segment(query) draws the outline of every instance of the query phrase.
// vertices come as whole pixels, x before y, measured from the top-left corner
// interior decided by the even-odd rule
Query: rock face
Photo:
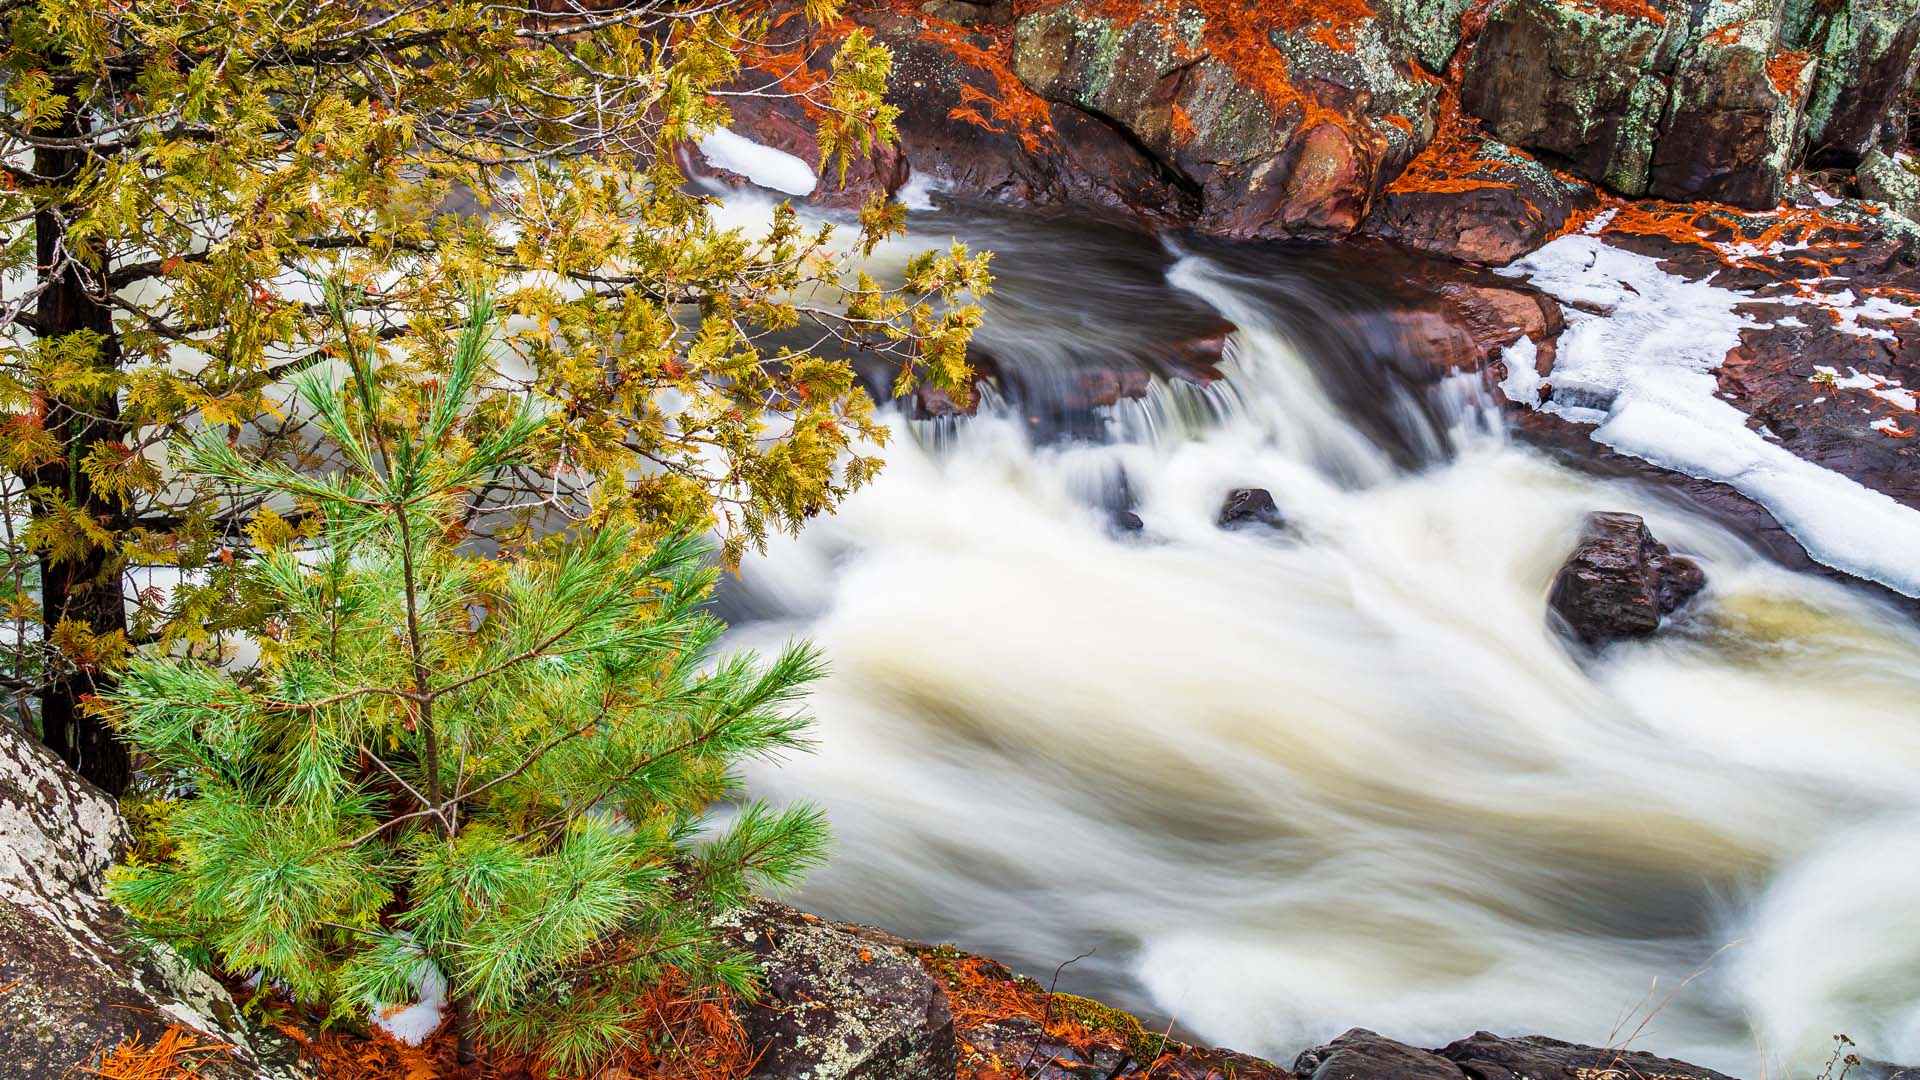
[[[751,1076],[757,1080],[953,1080],[957,1064],[952,1015],[944,991],[905,948],[878,934],[863,938],[857,930],[764,901],[733,915],[727,924],[733,936],[761,962],[767,973],[765,1000],[747,1008],[743,1019],[749,1038],[762,1055]]]
[[[101,877],[122,853],[129,837],[112,800],[85,783],[30,737],[10,723],[0,724],[0,987],[0,1058],[16,1080],[61,1080],[98,1063],[100,1053],[131,1037],[151,1045],[173,1024],[200,1031],[206,1043],[233,1046],[232,1055],[211,1055],[200,1067],[208,1079],[247,1077],[278,1080],[299,1075],[284,1056],[273,1053],[241,1023],[225,989],[162,947],[134,944],[124,921],[100,895]]]
[[[1842,0],[1836,3],[1813,0],[1789,0],[1785,9],[1786,29],[1796,48],[1817,54],[1820,64],[1807,108],[1806,144],[1813,160],[1849,163],[1876,147],[1892,149],[1904,141],[1908,122],[1900,102],[1913,82],[1920,59],[1920,5],[1913,0]]]
[[[1432,137],[1437,115],[1437,81],[1419,67],[1418,57],[1452,51],[1444,23],[1422,20],[1420,40],[1353,0],[1318,9],[1291,5],[1232,5],[1211,2],[1116,4],[1102,0],[1054,0],[1020,18],[1012,44],[1012,68],[1020,80],[1043,98],[1105,119],[1152,156],[1175,181],[1199,194],[1198,225],[1210,233],[1250,237],[1345,234],[1357,227],[1375,195]]]
[[[1711,0],[1705,4],[1654,0],[1496,0],[1466,68],[1460,94],[1465,107],[1508,143],[1545,153],[1572,171],[1627,195],[1649,194],[1676,200],[1710,199],[1757,210],[1779,203],[1792,165],[1804,147],[1816,159],[1852,162],[1876,146],[1890,146],[1905,135],[1902,95],[1912,79],[1920,26],[1913,0],[1851,0],[1829,5],[1810,0],[1784,6],[1773,0]]]
[[[1672,613],[1705,586],[1704,572],[1693,561],[1677,556],[1651,536],[1639,515],[1605,512],[1589,515],[1579,544],[1556,575],[1548,599],[1548,607],[1575,639],[1588,646],[1648,636],[1657,631],[1663,617]]]
[[[895,53],[891,100],[900,110],[900,148],[854,166],[846,190],[827,182],[812,200],[845,206],[919,178],[960,197],[1109,211],[1154,227],[1181,226],[1237,238],[1338,237],[1360,231],[1459,259],[1497,266],[1560,232],[1598,201],[1591,182],[1621,194],[1769,209],[1779,203],[1799,160],[1852,167],[1871,151],[1897,149],[1907,132],[1904,95],[1920,59],[1920,0],[1380,0],[1317,0],[1310,4],[1244,4],[1213,0],[1038,0],[1016,8],[1001,0],[861,0],[807,61],[815,76],[827,68],[839,35],[862,26]],[[738,131],[809,161],[818,159],[802,103],[789,97],[734,102]]]
[[[1746,207],[1769,208],[1779,204],[1797,148],[1802,108],[1812,85],[1815,68],[1811,55],[1784,47],[1773,0],[1716,0],[1708,4],[1672,77],[1671,89],[1649,163],[1647,191],[1656,196],[1681,200],[1709,199]]]
[[[1548,154],[1573,172],[1629,195],[1645,193],[1655,131],[1666,98],[1663,77],[1671,70],[1685,31],[1682,22],[1639,0],[1579,4],[1550,0],[1499,0],[1491,8],[1465,71],[1460,93],[1464,109],[1485,122],[1490,132],[1507,143]]]

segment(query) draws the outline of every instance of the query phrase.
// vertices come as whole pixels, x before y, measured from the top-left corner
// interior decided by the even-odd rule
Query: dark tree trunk
[[[104,369],[118,368],[119,351],[110,308],[100,301],[105,260],[98,250],[74,250],[65,232],[68,207],[54,206],[35,217],[37,263],[43,288],[36,313],[40,337],[49,341],[88,331],[100,335],[95,363]],[[64,447],[63,457],[38,469],[28,479],[37,490],[32,502],[36,517],[60,499],[117,536],[127,525],[119,501],[96,492],[79,466],[92,448],[103,442],[126,442],[125,425],[120,421],[117,391],[100,394],[41,400],[46,428]],[[83,709],[84,698],[106,688],[104,675],[88,666],[77,666],[55,658],[40,696],[42,740],[84,777],[111,795],[125,792],[131,778],[130,754],[104,721]],[[57,561],[45,553],[40,560],[43,617],[49,634],[63,620],[75,621],[97,636],[127,629],[120,553],[90,546],[83,557]],[[77,176],[85,161],[84,150],[42,148],[35,152],[34,172],[56,190]],[[72,116],[57,134],[74,137],[85,134],[84,121]]]

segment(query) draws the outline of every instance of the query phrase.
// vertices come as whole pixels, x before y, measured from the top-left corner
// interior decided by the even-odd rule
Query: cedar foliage
[[[324,359],[330,329],[318,282],[352,284],[389,394],[443,377],[468,286],[489,287],[504,313],[500,378],[554,406],[523,467],[490,475],[481,505],[501,512],[474,526],[507,546],[526,540],[538,522],[608,514],[640,530],[708,518],[723,526],[726,556],[831,507],[872,475],[883,434],[844,357],[868,350],[896,364],[899,392],[925,380],[967,397],[965,345],[980,313],[965,297],[988,286],[984,259],[957,248],[916,257],[900,282],[883,286],[852,270],[849,256],[902,227],[901,208],[870,204],[852,246],[782,210],[763,234],[728,228],[684,184],[675,153],[726,121],[734,95],[799,92],[818,126],[823,168],[894,139],[894,109],[882,100],[892,57],[858,32],[841,44],[825,75],[797,91],[743,75],[742,64],[805,48],[809,24],[837,17],[834,0],[811,0],[776,11],[766,0],[112,0],[8,0],[0,13],[0,272],[19,284],[0,295],[0,576],[8,580],[5,672],[15,715],[99,786],[118,793],[131,775],[125,752],[79,703],[109,687],[132,646],[209,647],[268,616],[234,584],[255,543],[245,528],[260,502],[182,490],[161,468],[166,440],[211,425],[264,448],[289,467],[316,468],[315,449],[279,407],[284,381]],[[137,588],[143,566],[187,572],[171,593]]]
[[[714,916],[744,902],[750,888],[787,885],[824,855],[825,826],[817,810],[748,804],[714,827],[705,811],[738,795],[737,763],[804,746],[800,693],[822,668],[813,650],[793,645],[763,664],[744,654],[712,655],[722,625],[703,609],[715,572],[708,548],[685,532],[648,539],[615,522],[549,539],[510,558],[486,559],[464,547],[463,519],[491,475],[526,462],[558,418],[524,392],[493,411],[475,407],[493,305],[477,299],[441,383],[412,408],[394,411],[374,357],[356,347],[295,377],[297,413],[337,450],[337,469],[298,472],[204,430],[184,453],[188,473],[311,515],[311,539],[280,533],[239,573],[278,614],[258,632],[259,661],[244,667],[181,654],[136,658],[108,700],[112,723],[184,791],[109,888],[147,931],[205,965],[237,974],[253,971],[343,1018],[408,1001],[435,972],[446,980],[459,1030],[503,1051],[536,1054],[556,1069],[576,1074],[640,1037],[648,985],[663,974],[746,992],[753,972],[711,929]]]

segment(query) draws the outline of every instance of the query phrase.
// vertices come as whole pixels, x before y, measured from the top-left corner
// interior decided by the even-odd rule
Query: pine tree
[[[564,471],[493,477],[496,502],[524,501],[523,479],[589,503],[617,498],[660,520],[718,513],[732,549],[830,508],[876,467],[863,442],[882,435],[844,357],[867,347],[898,361],[904,382],[924,378],[966,394],[964,350],[976,313],[955,296],[985,283],[983,265],[944,253],[919,261],[903,288],[881,289],[851,271],[845,249],[786,213],[760,238],[723,227],[685,186],[674,154],[727,120],[729,94],[799,94],[818,123],[824,166],[892,138],[894,110],[882,100],[891,57],[858,33],[842,44],[823,77],[770,87],[742,69],[787,70],[807,42],[806,21],[834,18],[834,0],[804,0],[801,19],[762,0],[544,0],[528,5],[417,0],[16,0],[0,13],[0,423],[12,648],[0,680],[53,748],[105,790],[122,791],[131,773],[124,751],[79,703],[108,687],[130,643],[211,637],[259,614],[232,608],[222,569],[251,548],[230,505],[185,501],[160,466],[166,440],[204,424],[236,429],[298,463],[301,450],[276,406],[280,382],[322,358],[328,322],[314,284],[337,277],[356,284],[388,360],[440,365],[467,284],[488,284],[516,319],[501,332],[527,387],[558,407],[542,434]],[[201,583],[167,597],[129,595],[128,569],[154,565],[188,571]],[[899,209],[871,206],[861,222],[869,240],[900,227]],[[615,491],[582,491],[608,477]]]
[[[711,551],[685,532],[650,541],[617,524],[597,522],[504,558],[475,553],[462,522],[491,476],[525,462],[552,418],[526,393],[493,402],[480,392],[492,304],[478,299],[441,383],[413,407],[396,411],[374,360],[347,335],[343,361],[309,369],[294,380],[302,416],[338,450],[339,469],[317,474],[287,469],[208,429],[184,453],[188,473],[308,513],[304,538],[276,512],[243,576],[279,613],[257,633],[258,661],[242,667],[179,654],[136,658],[107,702],[112,724],[185,792],[109,888],[147,931],[215,969],[261,975],[344,1016],[407,1000],[424,962],[445,976],[461,1032],[503,1049],[538,1052],[562,1071],[593,1065],[634,1036],[641,991],[669,965],[692,979],[746,988],[751,970],[716,938],[710,922],[757,886],[784,886],[823,855],[826,829],[816,810],[747,804],[709,835],[706,814],[738,793],[737,762],[804,746],[800,692],[822,669],[810,648],[793,645],[764,665],[745,655],[712,656],[722,626],[702,608],[715,574]]]

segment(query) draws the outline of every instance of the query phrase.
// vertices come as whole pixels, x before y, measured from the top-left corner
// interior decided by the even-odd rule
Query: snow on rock
[[[1543,382],[1536,369],[1538,350],[1531,338],[1523,336],[1502,351],[1501,360],[1508,374],[1497,385],[1510,401],[1533,408],[1540,407],[1540,388]]]
[[[370,1021],[406,1046],[420,1046],[440,1027],[445,1015],[447,1000],[447,983],[439,969],[423,956],[410,978],[415,999],[413,1003],[399,1007],[373,1006]]]
[[[1871,373],[1863,373],[1856,368],[1849,367],[1849,376],[1841,377],[1836,368],[1816,364],[1817,377],[1811,381],[1824,382],[1838,389],[1863,389],[1875,397],[1904,411],[1913,412],[1920,401],[1914,392],[1903,387],[1902,381]]]
[[[812,168],[797,156],[766,146],[726,129],[717,129],[700,141],[699,148],[710,166],[742,175],[756,185],[796,196],[807,196],[815,190],[818,180]]]
[[[1756,301],[1751,295],[1666,273],[1655,259],[1611,246],[1593,235],[1575,234],[1559,238],[1500,272],[1525,278],[1562,302],[1567,322],[1550,375],[1552,400],[1537,407],[1595,428],[1590,437],[1612,449],[1694,477],[1724,482],[1768,509],[1815,560],[1915,597],[1920,595],[1920,512],[1846,477],[1802,459],[1748,427],[1747,415],[1717,396],[1715,370],[1737,345],[1741,329],[1761,325],[1738,308]]]

